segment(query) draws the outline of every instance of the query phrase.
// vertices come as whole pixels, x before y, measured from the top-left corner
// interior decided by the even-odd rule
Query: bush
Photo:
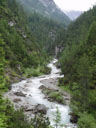
[[[86,113],[82,114],[81,115],[81,116],[79,120],[78,121],[78,128],[95,128],[96,126],[96,120],[90,115]]]
[[[51,98],[56,101],[62,104],[65,104],[64,98],[63,97],[59,92],[55,91],[56,92],[52,92],[49,94],[49,98]]]

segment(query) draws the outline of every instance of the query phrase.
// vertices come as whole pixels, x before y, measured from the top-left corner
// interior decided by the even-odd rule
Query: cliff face
[[[23,5],[25,10],[28,10],[26,11],[33,13],[31,12],[36,12],[42,14],[40,15],[46,16],[50,18],[55,20],[56,21],[60,23],[65,23],[63,24],[68,25],[70,22],[70,20],[68,16],[63,12],[59,9],[53,0],[18,0],[21,1]]]

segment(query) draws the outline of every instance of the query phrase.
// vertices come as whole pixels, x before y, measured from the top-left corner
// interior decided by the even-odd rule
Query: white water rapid
[[[75,125],[70,123],[70,117],[69,112],[70,114],[70,109],[68,105],[62,105],[58,103],[54,102],[51,102],[46,99],[45,96],[39,88],[42,85],[46,86],[41,82],[44,80],[45,80],[45,81],[49,79],[53,80],[56,79],[56,80],[61,77],[63,77],[63,75],[60,75],[60,69],[57,69],[55,65],[53,64],[57,62],[57,61],[55,58],[49,65],[48,63],[48,67],[52,68],[51,69],[51,74],[47,75],[45,75],[38,77],[33,77],[29,79],[21,81],[21,82],[13,84],[11,90],[5,94],[5,97],[7,97],[14,103],[15,107],[15,108],[19,108],[23,106],[26,107],[26,106],[30,106],[30,107],[34,106],[38,104],[41,104],[47,107],[48,109],[46,117],[47,116],[48,116],[52,125],[54,125],[54,121],[53,120],[55,117],[53,115],[54,112],[55,114],[58,106],[59,111],[61,114],[61,124],[63,124],[67,125],[62,128],[76,128],[76,126]],[[26,94],[26,96],[25,97],[14,95],[15,92],[17,92],[20,91],[24,94]],[[18,97],[20,101],[21,102],[14,102],[14,98],[16,100]],[[32,112],[29,112],[30,116],[32,116]],[[54,86],[56,86],[55,84]]]

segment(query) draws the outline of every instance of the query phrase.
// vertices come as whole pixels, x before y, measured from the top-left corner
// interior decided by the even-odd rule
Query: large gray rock
[[[35,106],[33,111],[35,114],[38,113],[46,114],[48,109],[45,105],[39,104]]]
[[[21,99],[17,98],[16,98],[12,101],[17,103],[21,101]]]
[[[72,123],[77,123],[79,118],[79,116],[74,114],[75,113],[70,113],[71,116],[70,121]]]
[[[14,93],[14,94],[18,96],[25,97],[26,97],[26,94],[22,93],[24,92],[19,91]]]
[[[24,108],[26,112],[34,111],[33,110],[33,108]]]
[[[42,90],[46,89],[47,88],[43,85],[42,85],[38,88]]]

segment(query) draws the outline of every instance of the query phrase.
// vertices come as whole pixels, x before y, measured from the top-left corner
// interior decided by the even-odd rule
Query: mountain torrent
[[[0,0],[0,128],[66,128],[96,128],[96,4],[92,8],[85,12],[80,15],[75,21],[71,22],[69,18],[56,6],[53,0]],[[54,56],[58,58],[53,60]]]

